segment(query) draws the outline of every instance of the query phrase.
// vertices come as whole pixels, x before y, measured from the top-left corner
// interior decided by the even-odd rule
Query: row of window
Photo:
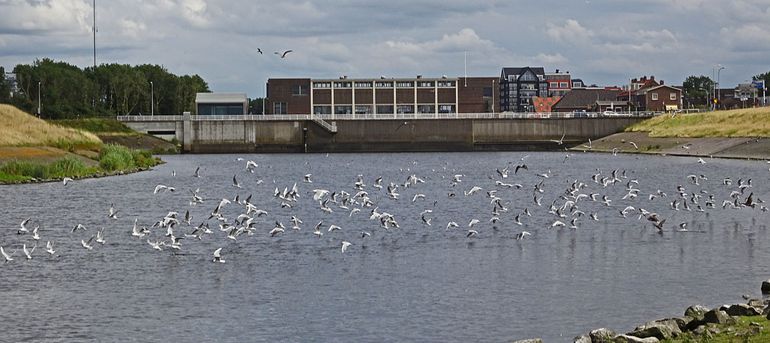
[[[552,88],[569,88],[569,82],[549,82],[549,87]]]
[[[357,88],[372,88],[372,83],[377,88],[393,88],[394,82],[390,81],[379,81],[375,82],[367,81],[358,81],[354,82],[346,81],[337,81],[333,82],[313,82],[313,89],[328,89],[333,87],[336,89],[345,89],[354,87]],[[417,88],[431,88],[435,87],[444,88],[449,88],[457,86],[455,81],[438,81],[437,83],[434,81],[417,81]],[[413,81],[395,81],[396,88],[415,88],[415,82]]]
[[[658,93],[651,93],[651,98],[653,101],[657,101],[659,98]],[[673,101],[676,101],[677,99],[677,94],[675,93],[670,93],[670,95],[669,99]]]
[[[405,114],[422,113],[427,114],[436,112],[436,107],[433,105],[417,105],[416,110],[414,105],[396,105],[395,107],[392,105],[377,105],[376,110],[378,114],[393,114],[395,109],[397,114]],[[373,114],[374,106],[370,105],[355,105],[355,114]],[[313,114],[332,114],[332,106],[328,105],[318,105],[313,108]],[[347,105],[334,106],[334,114],[353,114],[353,106]],[[455,113],[456,109],[455,105],[444,104],[438,106],[438,113]]]

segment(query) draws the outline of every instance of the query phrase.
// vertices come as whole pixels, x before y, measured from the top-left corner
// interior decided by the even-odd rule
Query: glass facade
[[[198,104],[197,111],[197,115],[242,115],[245,113],[244,109],[243,104]]]
[[[391,105],[377,105],[376,109],[378,114],[393,114],[394,112],[394,107]]]

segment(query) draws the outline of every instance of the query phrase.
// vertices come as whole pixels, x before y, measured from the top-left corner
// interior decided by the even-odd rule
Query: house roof
[[[196,103],[243,103],[247,101],[246,93],[196,93]]]
[[[553,110],[562,109],[587,108],[599,101],[617,101],[620,90],[594,89],[573,89],[564,95],[560,101],[553,106]]]
[[[523,70],[529,69],[533,71],[536,75],[544,75],[545,71],[543,67],[504,67],[502,70],[503,77],[506,77],[510,75],[520,75],[525,71]]]
[[[650,91],[656,90],[662,88],[666,88],[673,89],[680,92],[683,91],[679,88],[674,87],[667,85],[657,85],[659,86],[655,86],[647,88],[643,88],[637,91],[637,94],[645,94]]]

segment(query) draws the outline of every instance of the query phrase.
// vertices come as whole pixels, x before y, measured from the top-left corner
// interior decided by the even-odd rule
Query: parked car
[[[589,117],[589,116],[586,110],[576,110],[572,112],[572,116],[575,118],[585,118]]]
[[[602,113],[604,117],[605,116],[630,116],[630,114],[626,113],[620,113],[610,110],[606,110]]]

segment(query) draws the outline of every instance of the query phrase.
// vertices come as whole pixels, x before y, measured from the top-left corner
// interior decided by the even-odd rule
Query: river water
[[[470,342],[499,342],[540,336],[548,342],[565,342],[593,328],[608,327],[623,333],[648,320],[680,315],[689,304],[716,305],[741,301],[741,294],[758,295],[760,281],[770,277],[769,214],[759,207],[722,208],[722,202],[738,189],[738,179],[753,181],[737,198],[770,199],[768,163],[707,158],[704,165],[691,158],[598,154],[510,153],[246,155],[197,155],[163,156],[167,163],[151,171],[122,176],[62,183],[0,186],[0,244],[15,260],[0,265],[0,342],[135,342],[192,341],[245,342]],[[255,231],[229,240],[215,219],[206,220],[223,198],[234,200],[236,194],[269,214],[254,218]],[[146,241],[167,241],[166,229],[151,228],[149,237],[132,237],[132,222],[149,227],[172,211],[192,214],[191,226],[183,222],[174,229],[175,237],[192,232],[192,227],[208,221],[213,234],[181,240],[181,249],[154,250]],[[324,212],[313,198],[313,188],[355,194],[358,174],[373,205],[326,203],[333,212]],[[567,200],[561,197],[574,181],[585,183],[575,194],[607,195],[610,206],[581,197],[575,206],[584,213],[570,229],[570,220],[578,215],[567,210],[565,219],[549,213],[551,203],[561,208]],[[17,235],[20,221],[31,217],[28,228],[40,225],[38,247],[27,261],[20,246],[35,244],[31,234]],[[400,227],[386,229],[370,217],[373,209],[392,214]],[[233,201],[219,211],[230,225],[247,208]],[[640,207],[666,218],[662,234],[645,218],[637,219]],[[291,188],[296,182],[300,197],[294,203],[276,198],[273,190]],[[495,189],[506,212],[499,211],[499,222],[491,223],[493,207],[487,191]],[[671,209],[680,184],[693,211]],[[88,250],[81,246],[103,226],[106,242]],[[615,168],[618,181],[605,187],[591,179],[609,177]],[[398,200],[386,196],[389,182],[398,183]],[[286,225],[285,233],[270,237],[276,220]],[[466,237],[470,220],[478,219],[476,237]],[[636,199],[622,199],[628,186],[639,189]],[[204,203],[190,205],[192,190],[198,189]],[[212,263],[212,253],[219,247],[225,263]],[[157,184],[175,187],[176,191],[152,193]],[[419,213],[430,208],[431,226],[424,224]],[[293,215],[303,220],[300,231],[291,229]],[[690,200],[692,193],[700,194],[701,213]],[[48,240],[55,242],[53,256],[43,250]],[[312,229],[321,220],[323,236],[317,238]],[[706,176],[695,185],[686,177],[691,174]],[[253,174],[245,169],[248,159],[258,164]],[[404,187],[411,174],[424,181]],[[107,218],[111,203],[118,212],[117,219]],[[714,195],[715,209],[705,206],[708,195]],[[520,215],[521,227],[513,219],[527,208],[532,216]],[[523,186],[519,189],[496,185],[496,181]],[[374,188],[375,179],[382,176],[384,189]],[[495,170],[512,167],[506,179]],[[529,167],[514,174],[513,167],[522,163]],[[521,240],[514,239],[523,230],[532,234]],[[484,189],[466,196],[474,185]],[[633,205],[624,219],[619,211]],[[311,174],[312,183],[303,182],[304,174]],[[70,232],[79,223],[88,229]],[[668,195],[650,200],[660,190]],[[352,244],[342,253],[342,240]],[[232,186],[235,174],[242,188]],[[567,226],[551,227],[558,219]],[[331,223],[342,228],[329,233]],[[191,176],[199,166],[201,178]],[[446,229],[451,220],[460,227]],[[426,197],[411,201],[418,192]],[[532,198],[543,197],[538,207]],[[533,190],[541,182],[542,193]]]

